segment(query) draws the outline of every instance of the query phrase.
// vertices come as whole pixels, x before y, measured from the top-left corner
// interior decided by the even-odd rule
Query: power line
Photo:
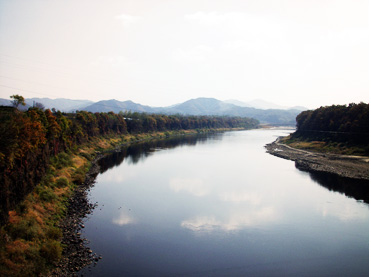
[[[17,78],[14,78],[6,76],[0,75],[1,78],[5,78],[7,79],[19,81],[31,83],[39,85],[46,86],[57,89],[63,89],[64,91],[77,92],[76,90],[73,90],[66,88],[53,86],[53,85],[44,84],[32,81],[25,80]]]
[[[59,98],[60,96],[53,95],[49,94],[45,94],[38,92],[37,92],[30,90],[24,89],[13,87],[8,86],[0,84],[1,88],[2,87],[13,89],[22,91],[31,92],[33,93],[42,95],[47,96],[51,96]]]
[[[0,53],[0,56],[2,56],[15,59],[29,61],[35,63],[44,64],[50,66],[58,67],[62,67],[70,70],[71,68],[60,65],[58,65],[42,62],[31,59],[20,57],[18,57],[10,55]]]
[[[96,82],[102,81],[107,84],[111,85],[114,83],[117,85],[122,86],[122,83],[117,82],[117,80],[107,79],[95,76],[89,75],[92,74],[86,71],[72,72],[75,70],[64,66],[59,65],[55,65],[48,63],[37,61],[33,59],[29,59],[0,53],[0,56],[3,56],[16,59],[21,60],[29,61],[33,63],[37,63],[55,67],[59,67],[64,68],[69,70],[69,72],[64,72],[52,70],[45,68],[36,67],[36,71],[41,72],[39,71],[44,71],[66,75],[73,76],[79,78],[84,75],[90,79],[90,83],[92,81]],[[166,91],[178,92],[179,93],[185,91],[178,88],[180,87],[172,87],[166,86],[168,87],[151,86],[150,90],[151,89]],[[33,67],[35,66],[27,64],[25,65],[15,64],[8,61],[0,61],[0,63],[4,63],[14,67],[16,67],[27,70],[31,70],[26,66]],[[158,81],[152,80],[147,80],[135,78],[130,78],[126,76],[124,78],[127,80],[131,80],[136,82],[147,83],[153,83]],[[201,89],[204,91],[215,93],[215,90]],[[132,86],[131,84],[125,83],[125,86]],[[31,69],[35,71],[35,67]],[[195,88],[188,88],[193,90]],[[181,86],[184,88],[184,85]]]

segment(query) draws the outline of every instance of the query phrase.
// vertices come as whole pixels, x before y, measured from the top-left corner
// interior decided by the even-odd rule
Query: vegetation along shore
[[[0,276],[36,276],[41,275],[70,276],[83,267],[100,259],[86,246],[87,242],[80,237],[80,230],[84,228],[81,219],[92,211],[95,205],[87,202],[87,192],[93,183],[95,176],[99,173],[98,160],[109,152],[118,151],[120,147],[139,141],[227,129],[248,129],[255,128],[260,124],[256,119],[238,117],[208,116],[156,115],[129,112],[117,114],[112,112],[104,113],[94,113],[82,111],[67,114],[58,111],[33,107],[25,111],[18,111],[17,106],[22,105],[23,97],[16,95],[14,99],[14,107],[0,107],[0,272]]]
[[[369,180],[369,105],[364,103],[323,107],[312,111],[307,111],[300,113],[297,117],[297,130],[289,136],[277,139],[276,141],[266,145],[267,152],[276,156],[294,161],[297,168],[305,171],[314,172],[325,172],[344,177],[363,180]]]

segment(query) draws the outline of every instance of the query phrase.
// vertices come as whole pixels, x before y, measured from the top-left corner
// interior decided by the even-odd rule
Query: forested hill
[[[95,137],[114,134],[119,135],[126,134],[149,133],[159,131],[164,131],[198,129],[233,128],[240,127],[248,129],[258,127],[259,121],[250,118],[232,117],[164,115],[157,114],[153,115],[131,112],[116,114],[112,112],[106,113],[93,113],[82,111],[75,113],[66,114],[59,111],[53,113],[49,109],[31,108],[23,112],[9,106],[0,106],[0,226],[6,222],[8,211],[12,208],[30,192],[44,174],[50,159],[61,152],[75,149],[80,145]]]
[[[108,100],[104,100],[94,103],[87,100],[56,99],[42,98],[35,98],[25,99],[25,107],[18,107],[24,111],[33,106],[59,110],[63,112],[74,112],[77,110],[83,110],[91,112],[108,112],[112,111],[116,113],[129,111],[171,115],[173,114],[194,115],[200,116],[205,115],[250,117],[258,120],[262,123],[278,125],[295,125],[295,118],[305,108],[301,107],[286,108],[276,105],[277,108],[258,108],[262,106],[274,107],[274,104],[257,100],[249,104],[234,100],[226,101],[221,101],[217,99],[200,97],[167,107],[153,107],[139,104],[132,101],[119,101],[114,99]],[[12,106],[12,101],[5,99],[0,99],[0,105],[8,106]]]
[[[334,105],[325,107],[321,107],[315,110],[311,110],[302,112],[296,117],[297,125],[297,131],[291,136],[295,138],[315,140],[341,143],[352,146],[357,145],[368,148],[369,140],[369,104],[362,103],[356,104],[353,103],[348,105]]]

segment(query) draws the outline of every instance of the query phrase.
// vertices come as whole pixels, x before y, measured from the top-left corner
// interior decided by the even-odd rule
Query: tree
[[[36,102],[35,104],[34,102],[34,107],[38,108],[39,109],[44,110],[45,108],[45,107],[42,103]]]
[[[19,105],[25,106],[26,104],[25,102],[25,98],[24,97],[17,94],[15,95],[10,96],[10,98],[15,99],[12,101],[12,105],[16,108],[18,108]]]

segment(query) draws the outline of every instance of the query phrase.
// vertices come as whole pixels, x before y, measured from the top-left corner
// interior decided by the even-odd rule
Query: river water
[[[368,276],[369,262],[369,205],[333,188],[336,184],[320,184],[314,176],[295,168],[294,162],[275,157],[265,152],[264,145],[292,131],[276,129],[229,132],[204,136],[180,138],[148,143],[130,147],[103,160],[102,173],[97,176],[95,187],[90,191],[90,201],[99,203],[97,207],[86,221],[82,235],[90,241],[89,248],[103,257],[96,266],[91,266],[79,272],[85,276]]]

